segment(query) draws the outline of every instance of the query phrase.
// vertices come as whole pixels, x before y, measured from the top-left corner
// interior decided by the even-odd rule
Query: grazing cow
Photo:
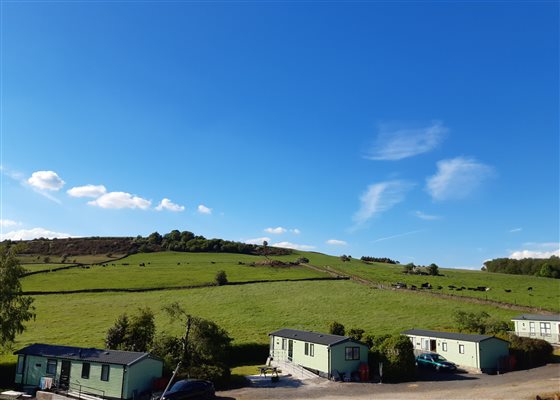
[[[464,290],[467,288],[463,286],[462,287],[461,285],[461,289]]]
[[[453,285],[449,285],[448,288],[451,290],[456,288],[457,287]]]
[[[432,285],[428,282],[426,283],[421,284],[421,288],[426,289],[431,289],[432,287]]]
[[[505,292],[509,293],[513,290],[509,289],[505,289],[504,288]]]
[[[532,287],[528,287],[527,289],[528,291],[532,291],[534,289]]]
[[[478,286],[476,289],[476,290],[481,291],[486,291],[488,288],[484,286]]]
[[[180,265],[182,263],[178,262],[177,265]]]
[[[440,290],[444,287],[441,286],[437,286],[437,289]]]
[[[410,289],[412,290],[416,290],[418,288],[414,285],[411,285]]]
[[[462,286],[461,288],[457,288],[454,290],[458,291],[462,291],[463,290]]]

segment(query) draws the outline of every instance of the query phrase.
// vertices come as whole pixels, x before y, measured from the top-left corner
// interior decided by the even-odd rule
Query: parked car
[[[420,367],[428,367],[433,368],[437,371],[444,370],[453,371],[457,369],[457,365],[452,362],[448,361],[442,356],[436,353],[424,353],[416,357],[416,365]]]
[[[157,395],[157,400],[192,400],[213,399],[215,396],[215,390],[214,386],[211,382],[204,380],[192,379],[178,380],[164,395],[163,397]],[[152,396],[152,400],[155,400]]]

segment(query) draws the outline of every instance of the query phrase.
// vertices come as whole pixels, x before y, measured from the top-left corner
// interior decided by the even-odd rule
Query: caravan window
[[[57,360],[55,359],[48,359],[47,364],[47,368],[46,373],[51,375],[55,375],[56,374],[57,366]]]

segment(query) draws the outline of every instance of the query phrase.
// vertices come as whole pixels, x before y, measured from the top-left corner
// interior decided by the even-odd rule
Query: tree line
[[[147,237],[137,236],[134,242],[139,252],[175,251],[180,252],[204,252],[227,253],[232,253],[256,255],[287,255],[293,252],[289,249],[270,247],[267,244],[262,246],[220,239],[208,239],[203,236],[195,234],[189,231],[172,230],[172,231],[163,235],[155,231]]]
[[[531,275],[551,278],[560,279],[560,258],[557,256],[552,256],[546,259],[538,258],[526,258],[521,260],[508,258],[499,258],[487,261],[486,261],[481,269],[484,271],[502,273],[524,275]]]
[[[390,259],[391,258],[383,257],[377,257],[365,256],[361,256],[360,260],[367,263],[371,262],[375,262],[393,264],[399,264],[399,261]]]

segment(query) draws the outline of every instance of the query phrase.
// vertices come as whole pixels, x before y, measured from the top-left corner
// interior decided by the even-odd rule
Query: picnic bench
[[[277,367],[265,366],[260,366],[262,367],[258,367],[258,368],[260,372],[260,376],[262,376],[266,377],[268,372],[269,373],[270,373],[272,377],[278,377],[278,373],[279,371]]]

